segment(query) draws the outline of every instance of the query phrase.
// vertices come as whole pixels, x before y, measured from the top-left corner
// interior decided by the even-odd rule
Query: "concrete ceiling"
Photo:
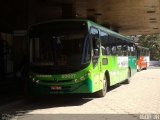
[[[155,34],[160,33],[160,26],[159,28],[160,22],[160,0],[77,0],[75,1],[73,0],[75,9],[75,12],[78,17],[87,18],[85,17],[95,16],[95,19],[97,22],[110,27],[112,30],[112,28],[117,30],[121,33],[127,35],[132,35],[151,34]]]
[[[14,30],[21,29],[25,29],[29,26],[28,25],[32,24],[36,22],[43,21],[60,18],[87,18],[92,19],[98,23],[103,25],[109,28],[119,32],[122,34],[129,35],[155,34],[156,34],[160,33],[160,0],[17,0],[16,1],[8,0],[6,1],[10,1],[10,5],[11,7],[7,7],[8,6],[9,3],[1,2],[4,4],[0,4],[1,8],[6,5],[5,11],[7,11],[7,8],[9,12],[4,12],[3,12],[2,8],[0,14],[2,17],[0,20],[2,24],[6,21],[11,21]]]

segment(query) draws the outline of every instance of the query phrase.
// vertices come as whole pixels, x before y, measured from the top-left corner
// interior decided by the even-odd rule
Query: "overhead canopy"
[[[75,6],[76,10],[76,14],[80,16],[87,17],[88,15],[91,16],[95,16],[98,22],[110,27],[111,28],[116,29],[121,33],[129,35],[146,34],[155,34],[160,33],[160,1],[158,0],[76,0]]]
[[[0,19],[0,32],[8,33],[12,33],[13,32],[13,28],[10,26],[12,26],[11,23],[6,23],[8,22],[2,21]]]
[[[4,0],[6,1],[0,1],[0,32],[11,33],[13,29],[13,24],[12,24],[13,22],[12,19],[13,21],[11,12],[12,10],[10,4],[11,6],[11,4],[9,0]]]
[[[10,31],[11,26],[14,26],[14,29],[26,29],[28,24],[29,25],[36,22],[43,21],[60,18],[87,18],[92,19],[101,24],[109,28],[119,32],[126,35],[134,35],[151,34],[155,34],[160,33],[160,0],[15,0],[17,1],[9,0],[4,1],[0,1],[0,31],[4,31],[8,30]]]

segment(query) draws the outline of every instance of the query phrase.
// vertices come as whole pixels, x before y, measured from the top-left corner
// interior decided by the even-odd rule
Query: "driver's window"
[[[93,48],[93,56],[99,56],[100,52],[100,44],[99,37],[99,33],[97,29],[92,27],[91,30],[92,46]]]
[[[99,34],[98,29],[92,27],[91,30],[90,34],[91,33],[92,48],[92,57],[93,67],[95,67],[97,65],[99,56],[100,54],[100,47]]]

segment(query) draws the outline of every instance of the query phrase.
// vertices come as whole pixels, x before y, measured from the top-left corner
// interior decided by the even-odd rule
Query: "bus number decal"
[[[61,78],[75,78],[76,74],[65,74],[61,76],[63,77]]]

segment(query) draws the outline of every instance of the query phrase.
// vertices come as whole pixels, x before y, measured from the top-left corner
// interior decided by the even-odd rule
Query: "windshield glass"
[[[89,44],[87,32],[87,26],[85,22],[55,22],[53,23],[40,25],[32,28],[30,32],[30,61],[33,65],[44,66],[81,66],[89,62],[90,61]]]

